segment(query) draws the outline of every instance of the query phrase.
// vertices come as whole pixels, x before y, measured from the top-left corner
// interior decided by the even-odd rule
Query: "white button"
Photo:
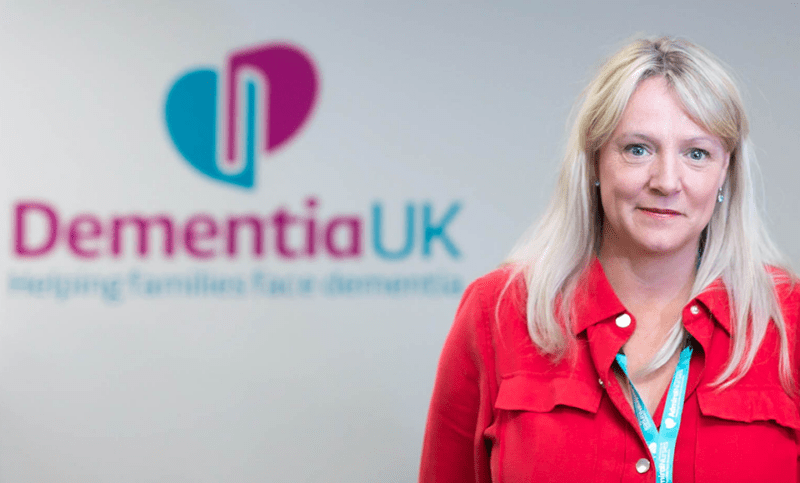
[[[691,314],[696,315],[698,314],[700,310],[699,309],[696,305],[692,305],[690,308],[690,310]]]
[[[599,378],[598,381],[600,385],[600,386],[604,386],[604,384],[602,380],[602,379]]]
[[[615,322],[617,326],[621,328],[625,328],[629,326],[631,322],[631,318],[627,313],[623,313],[623,314],[617,317]]]
[[[642,474],[648,471],[649,470],[651,465],[649,459],[645,458],[641,458],[636,462],[635,466],[638,473]]]

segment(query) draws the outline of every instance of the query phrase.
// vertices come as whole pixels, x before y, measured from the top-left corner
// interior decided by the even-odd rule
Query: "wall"
[[[373,2],[296,0],[292,2],[93,2],[5,1],[0,16],[0,272],[0,482],[132,482],[167,481],[414,482],[425,417],[439,351],[465,284],[498,264],[521,233],[541,211],[552,187],[571,105],[599,61],[636,32],[682,35],[711,49],[740,75],[751,114],[771,230],[792,261],[799,261],[797,141],[800,137],[800,40],[797,2],[734,2],[723,9],[695,5],[578,3],[569,7],[533,2]],[[228,172],[214,164],[224,153],[229,91],[214,94],[231,78],[236,60],[258,53],[249,70],[257,88],[268,71],[269,87],[255,89],[254,108],[247,110],[247,90],[236,91],[239,112],[253,112],[253,135]],[[306,85],[282,108],[264,98],[281,89]],[[235,178],[236,162],[253,177]],[[289,51],[287,65],[269,55]],[[137,223],[150,224],[143,243]],[[179,100],[168,117],[170,92]],[[259,222],[264,234],[259,240],[251,228]],[[266,133],[280,123],[285,131]]]

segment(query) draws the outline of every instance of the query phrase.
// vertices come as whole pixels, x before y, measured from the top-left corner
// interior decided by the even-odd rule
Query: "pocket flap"
[[[797,404],[781,388],[742,388],[734,387],[718,392],[708,390],[698,391],[698,401],[702,415],[729,420],[743,422],[764,421],[773,421],[782,426],[796,429],[800,429],[800,415]]]
[[[542,412],[552,411],[556,406],[566,406],[579,409],[593,413],[597,413],[602,395],[601,389],[597,380],[592,384],[588,382],[565,377],[548,377],[544,375],[521,373],[517,373],[503,378],[500,384],[495,405],[496,409]]]

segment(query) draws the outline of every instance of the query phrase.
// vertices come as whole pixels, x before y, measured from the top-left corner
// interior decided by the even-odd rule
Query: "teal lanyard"
[[[661,483],[672,483],[674,452],[681,419],[688,378],[689,364],[692,352],[692,347],[686,347],[682,352],[671,383],[666,404],[663,411],[662,420],[659,432],[656,428],[655,424],[638,392],[631,381],[633,407],[637,419],[648,447],[652,454],[656,469],[656,482]],[[626,355],[617,353],[616,359],[630,382],[630,377],[628,373]]]

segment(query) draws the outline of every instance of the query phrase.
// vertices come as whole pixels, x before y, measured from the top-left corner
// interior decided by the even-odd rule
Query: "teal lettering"
[[[381,257],[390,260],[400,260],[410,256],[414,243],[414,226],[415,210],[413,204],[409,203],[406,207],[406,233],[405,242],[402,248],[394,251],[390,251],[385,248],[382,235],[383,231],[383,220],[382,207],[380,203],[374,203],[372,209],[373,221],[372,225],[373,229],[373,245],[375,253]]]
[[[423,229],[424,237],[422,251],[424,257],[431,257],[431,245],[433,241],[437,239],[440,241],[452,258],[459,258],[461,254],[459,250],[447,234],[446,229],[461,208],[460,202],[453,202],[438,224],[432,224],[432,206],[428,203],[423,206]]]

